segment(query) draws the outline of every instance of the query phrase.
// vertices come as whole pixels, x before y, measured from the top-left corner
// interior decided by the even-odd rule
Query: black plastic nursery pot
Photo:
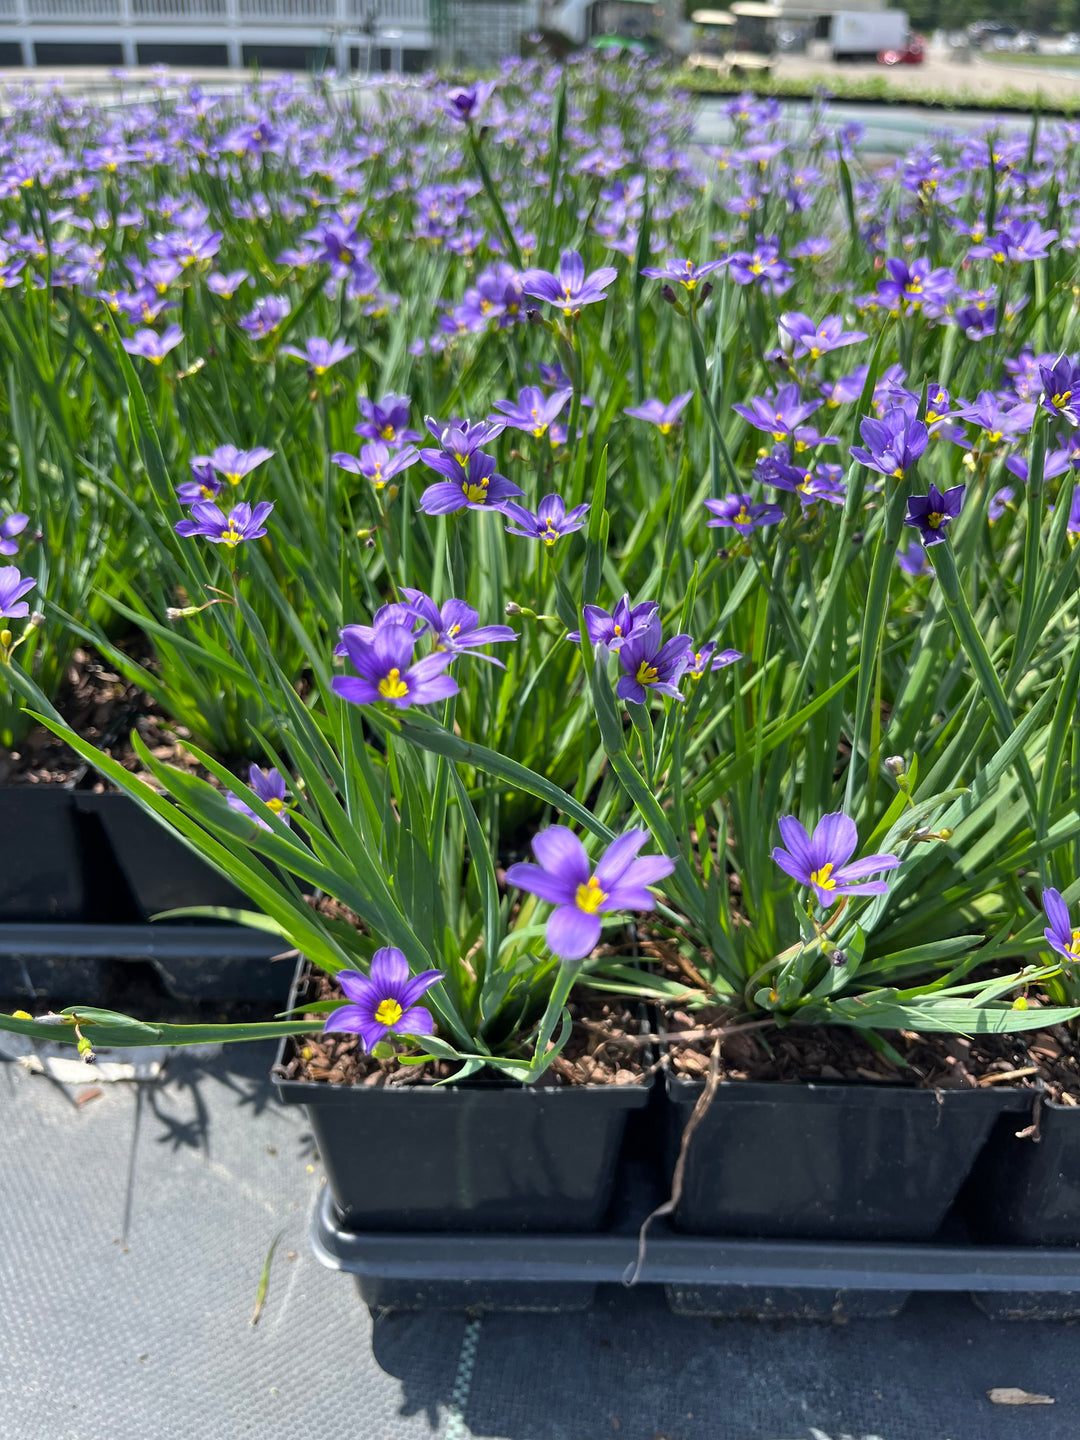
[[[798,1084],[722,1081],[689,1142],[682,1188],[672,1225],[683,1233],[770,1238],[907,1241],[928,1240],[936,1234],[1002,1112],[1031,1112],[1035,1092],[987,1086],[971,1090],[926,1090],[882,1084]],[[704,1083],[667,1075],[667,1159],[672,1170],[685,1127],[702,1092]]]
[[[177,999],[272,1001],[283,989],[280,970],[265,963],[283,947],[275,937],[239,926],[199,921],[149,923],[155,913],[185,906],[250,907],[242,894],[124,794],[82,792],[56,786],[0,787],[0,995],[66,997],[98,1004],[108,984],[108,966],[115,961],[144,960],[154,967],[167,990]]]
[[[998,1244],[1056,1246],[1080,1246],[1080,1107],[1041,1098],[1035,1126],[1019,1126],[1013,1117],[1003,1117],[997,1125],[964,1193],[963,1206],[968,1227],[979,1241]]]
[[[460,1085],[347,1086],[279,1078],[287,1040],[280,1049],[273,1076],[283,1103],[305,1105],[332,1193],[338,1223],[344,1231],[473,1231],[530,1232],[595,1231],[602,1227],[612,1205],[617,1168],[629,1116],[647,1106],[653,1082],[613,1086],[521,1086],[476,1078]],[[295,984],[289,1007],[298,1004]]]

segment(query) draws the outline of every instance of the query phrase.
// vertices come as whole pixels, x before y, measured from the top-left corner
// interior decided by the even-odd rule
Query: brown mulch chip
[[[573,998],[569,1007],[575,1023],[566,1046],[539,1082],[540,1086],[561,1087],[572,1085],[624,1085],[642,1082],[652,1060],[647,1049],[629,1049],[616,1043],[621,1036],[640,1034],[641,1018],[636,1008],[615,997],[595,996],[585,992]],[[460,1066],[451,1062],[431,1060],[422,1065],[402,1065],[397,1059],[377,1060],[362,1050],[357,1036],[342,1032],[294,1038],[287,1046],[282,1078],[342,1085],[403,1086],[430,1084],[453,1075]],[[320,971],[308,971],[306,1000],[323,1000],[343,997],[339,985]],[[479,1073],[485,1081],[496,1079],[496,1072],[488,1070]]]
[[[723,1039],[720,1054],[721,1079],[787,1083],[818,1081],[904,1084],[925,1088],[979,1088],[996,1083],[1031,1086],[1035,1079],[1023,1036],[993,1036],[918,1035],[909,1031],[883,1032],[882,1036],[906,1063],[899,1065],[873,1048],[865,1037],[852,1028],[832,1026],[791,1026],[781,1030],[773,1026],[731,1034]],[[701,1078],[708,1072],[713,1040],[705,1039],[670,1048],[673,1071],[688,1078]],[[663,1028],[669,1032],[723,1026],[732,1017],[722,1010],[668,1011]]]
[[[1047,1099],[1071,1106],[1080,1105],[1080,1038],[1065,1026],[1060,1025],[1041,1031],[1028,1032],[1024,1037],[1030,1064],[1037,1066],[1039,1079],[1043,1082]]]

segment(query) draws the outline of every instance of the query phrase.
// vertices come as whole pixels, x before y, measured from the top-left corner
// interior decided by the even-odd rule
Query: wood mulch
[[[653,1058],[645,1047],[630,1048],[621,1043],[622,1037],[641,1034],[642,1015],[635,1006],[616,997],[595,996],[583,991],[572,999],[569,1008],[575,1023],[567,1044],[539,1082],[541,1087],[640,1084],[651,1068]],[[395,1058],[380,1060],[363,1051],[356,1034],[331,1033],[295,1038],[287,1048],[281,1075],[285,1079],[344,1085],[405,1086],[430,1084],[454,1075],[458,1065],[443,1061],[429,1061],[422,1065],[403,1065]],[[309,969],[305,999],[314,1001],[343,998],[340,987],[327,974]],[[480,1072],[481,1083],[497,1081],[496,1071]]]

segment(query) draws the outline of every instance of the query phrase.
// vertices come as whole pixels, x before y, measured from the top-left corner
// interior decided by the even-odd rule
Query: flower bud
[[[903,757],[898,755],[894,755],[885,759],[884,765],[894,776],[898,777],[906,773],[906,763]]]
[[[522,608],[516,602],[508,601],[504,608],[505,615],[509,617],[518,616],[522,614]]]
[[[840,949],[836,949],[830,954],[828,958],[831,965],[838,968],[843,967],[847,962],[848,958],[846,952]]]
[[[670,305],[677,305],[677,299],[673,287],[669,284],[664,284],[660,291],[660,296],[663,301]]]
[[[700,298],[699,303],[704,303],[713,292],[714,286],[711,280],[703,285],[700,291]]]

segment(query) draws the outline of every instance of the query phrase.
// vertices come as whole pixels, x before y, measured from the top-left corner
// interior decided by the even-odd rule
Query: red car
[[[905,47],[901,49],[889,49],[878,53],[877,62],[889,66],[903,64],[916,65],[924,62],[924,47],[922,39],[918,36],[912,36]]]

